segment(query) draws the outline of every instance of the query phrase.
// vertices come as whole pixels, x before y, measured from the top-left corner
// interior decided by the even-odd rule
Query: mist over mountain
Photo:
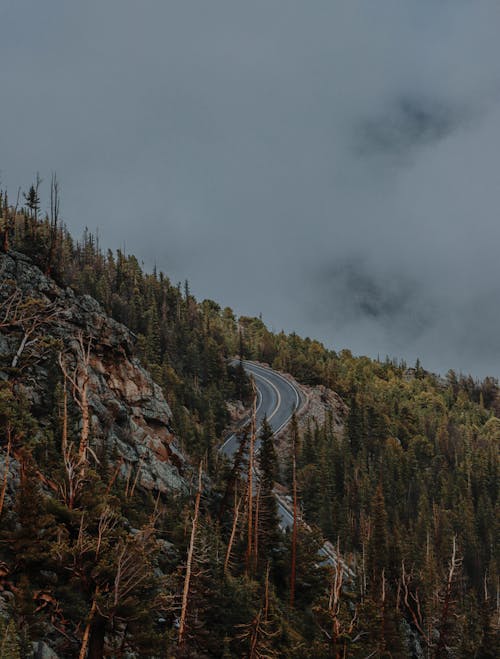
[[[10,190],[27,186],[37,172],[58,171],[63,191],[63,213],[73,233],[98,226],[102,245],[129,247],[151,268],[155,263],[177,280],[188,278],[197,296],[217,299],[243,313],[262,315],[271,326],[320,338],[335,349],[350,348],[356,353],[420,358],[429,368],[498,375],[500,370],[497,243],[499,239],[500,104],[499,42],[500,6],[494,2],[363,2],[314,4],[254,2],[245,6],[226,1],[138,5],[128,0],[73,5],[51,0],[45,3],[5,2],[0,10],[4,36],[0,45],[2,102],[1,164],[3,184]]]
[[[500,429],[500,221],[500,2],[492,0],[353,0],[342,2],[198,0],[132,1],[3,0],[0,9],[0,659],[138,657],[187,659],[327,658],[492,659],[500,656],[499,537]]]

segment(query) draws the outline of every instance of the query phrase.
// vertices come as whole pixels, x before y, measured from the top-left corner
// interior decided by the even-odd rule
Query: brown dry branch
[[[39,470],[35,468],[34,473],[39,480],[43,484],[54,492],[60,492],[60,485],[48,478]],[[23,464],[26,457],[26,453],[21,450],[13,450],[12,453],[13,457],[19,462],[23,469]]]
[[[253,525],[253,482],[254,460],[254,448],[256,437],[256,413],[257,391],[254,379],[251,376],[251,381],[253,396],[251,423],[248,466],[247,483],[247,539],[246,566],[247,574],[250,570],[252,559],[252,544],[253,537],[252,533]]]
[[[60,485],[60,492],[67,506],[71,509],[73,508],[78,494],[84,484],[86,468],[88,463],[88,453],[90,453],[98,463],[97,457],[89,445],[90,431],[90,413],[88,397],[88,386],[90,378],[90,368],[91,338],[84,344],[83,333],[79,332],[77,343],[76,363],[71,371],[63,358],[63,353],[59,352],[58,361],[64,377],[63,398],[62,441],[62,452],[63,462],[66,474],[66,481]],[[68,423],[67,392],[68,384],[71,389],[72,397],[81,414],[81,427],[77,452],[68,439]]]
[[[50,237],[45,274],[50,276],[55,254],[59,219],[60,205],[60,198],[59,183],[56,175],[54,172],[51,177],[50,190]]]
[[[68,415],[67,398],[66,375],[63,370],[65,381],[63,391],[62,430],[61,447],[63,463],[66,474],[66,480],[59,485],[59,491],[63,500],[69,509],[73,509],[76,497],[83,484],[83,477],[79,465],[79,460],[75,453],[72,445],[68,441]],[[60,354],[60,364],[62,363]]]
[[[441,653],[447,649],[448,633],[447,629],[453,603],[453,588],[458,571],[461,567],[462,559],[457,556],[457,536],[454,535],[452,541],[452,551],[449,565],[447,578],[443,596],[441,597],[442,605],[439,623],[439,637],[436,650],[437,654]]]
[[[90,416],[88,396],[88,386],[90,378],[90,360],[92,340],[89,338],[86,344],[84,342],[83,334],[80,332],[77,339],[77,348],[76,363],[71,373],[63,360],[62,353],[59,353],[59,364],[65,379],[71,385],[72,395],[74,401],[80,410],[82,418],[82,424],[78,449],[78,457],[84,471],[87,460],[87,454],[90,432]]]
[[[144,457],[143,459],[142,455],[139,461],[135,478],[131,488],[129,494],[128,493],[129,498],[132,498],[134,494],[139,478],[141,471],[142,465],[144,461]]]
[[[228,569],[233,545],[236,532],[239,514],[240,504],[241,506],[242,497],[236,503],[236,494],[235,496],[235,504],[234,511],[232,528],[228,544],[227,549],[224,565],[224,573],[226,573]]]
[[[124,459],[122,455],[118,461],[118,462],[114,472],[109,482],[105,492],[106,496],[110,493],[111,489],[117,478],[121,468],[124,463]]]
[[[398,586],[398,600],[403,602],[405,609],[410,616],[415,627],[425,641],[427,645],[430,645],[430,639],[428,635],[424,630],[424,621],[418,588],[412,588],[413,576],[412,572],[407,572],[404,560],[402,562],[401,575]]]
[[[328,609],[332,620],[332,629],[331,638],[333,647],[335,648],[341,632],[341,624],[339,615],[341,606],[341,598],[344,572],[343,565],[340,555],[339,541],[338,539],[336,552],[337,560],[333,566]]]
[[[132,550],[129,544],[125,543],[118,554],[116,572],[113,587],[113,610],[115,611],[118,607],[132,592],[141,583],[146,579],[149,573],[143,560],[139,560],[140,554]],[[148,531],[143,530],[144,538],[139,538],[138,543],[143,548],[151,537]]]
[[[43,299],[34,298],[25,296],[21,289],[16,287],[0,304],[0,328],[9,329],[21,333],[21,341],[11,361],[11,368],[18,368],[22,356],[29,348],[31,353],[34,354],[34,346],[45,338],[43,330],[48,325],[54,322],[59,313],[56,303],[50,303]],[[42,349],[39,357],[44,353]]]
[[[269,595],[269,585],[268,576],[269,572],[267,570],[264,597],[264,605],[259,610],[255,617],[247,624],[236,626],[243,630],[236,637],[238,640],[247,641],[249,646],[248,653],[248,659],[273,659],[278,656],[277,651],[272,648],[271,642],[280,632],[271,630],[271,622],[268,617],[269,605],[268,599]]]
[[[184,641],[186,628],[186,619],[189,600],[189,592],[192,566],[199,512],[202,490],[202,463],[200,462],[198,474],[198,489],[196,494],[194,512],[193,516],[190,540],[188,551],[182,599],[181,613],[179,623],[178,644],[182,645]]]
[[[254,530],[254,536],[253,559],[253,566],[255,571],[257,569],[258,561],[258,551],[259,529],[259,518],[260,500],[261,484],[258,480],[255,502]]]
[[[105,506],[104,510],[101,513],[98,524],[98,533],[95,551],[95,559],[97,560],[104,537],[112,532],[116,527],[118,523],[117,515],[109,506]]]
[[[296,568],[296,556],[297,534],[297,527],[298,523],[297,512],[297,492],[296,469],[296,464],[295,447],[294,445],[292,457],[292,468],[293,490],[293,517],[292,540],[291,572],[290,579],[290,607],[294,608],[295,594]]]
[[[82,638],[82,643],[79,655],[79,659],[85,659],[87,652],[88,645],[90,636],[91,627],[96,613],[97,607],[97,598],[99,594],[99,588],[97,587],[94,595],[92,603],[84,630]]]

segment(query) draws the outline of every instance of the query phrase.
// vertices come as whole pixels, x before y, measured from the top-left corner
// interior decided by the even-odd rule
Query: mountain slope
[[[172,415],[162,391],[134,355],[134,338],[129,330],[106,315],[98,303],[88,295],[76,296],[70,288],[63,290],[47,277],[25,256],[13,252],[0,255],[0,277],[4,283],[0,295],[0,306],[4,311],[0,350],[4,366],[11,363],[28,332],[28,343],[18,357],[16,368],[0,371],[0,378],[7,381],[14,380],[14,387],[22,390],[33,413],[41,416],[53,404],[54,388],[61,376],[54,367],[55,355],[60,353],[69,370],[82,361],[81,336],[85,352],[89,350],[87,371],[88,379],[88,404],[90,413],[92,449],[97,454],[119,455],[123,460],[121,471],[125,476],[129,467],[135,470],[140,463],[139,483],[150,489],[162,491],[183,489],[187,486],[178,472],[184,461],[178,450],[170,424]],[[43,354],[39,346],[52,341],[52,348]]]

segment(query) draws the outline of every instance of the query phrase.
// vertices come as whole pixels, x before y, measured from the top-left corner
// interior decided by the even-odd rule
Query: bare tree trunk
[[[92,623],[94,618],[97,606],[97,601],[98,589],[97,587],[88,617],[86,626],[85,627],[82,639],[82,643],[79,655],[79,659],[85,659],[87,652],[91,628]]]
[[[236,505],[236,498],[235,501],[235,507],[232,528],[228,545],[224,565],[224,573],[226,573],[228,568],[236,531],[239,514],[239,512],[241,501],[241,497]]]
[[[343,580],[344,573],[342,560],[340,556],[339,540],[337,540],[337,560],[333,569],[331,587],[329,601],[329,612],[332,618],[332,626],[331,639],[333,652],[336,659],[340,659],[340,648],[338,643],[340,635],[340,619],[339,617],[340,611]]]
[[[80,471],[77,467],[77,460],[72,449],[72,445],[68,443],[68,419],[67,396],[67,372],[63,370],[64,377],[63,398],[62,425],[61,452],[62,450],[63,463],[66,471],[67,483],[61,484],[59,488],[60,493],[69,509],[73,509],[77,493],[82,483]],[[62,365],[62,358],[60,354],[60,362]]]
[[[260,620],[262,611],[260,610],[257,615],[255,621],[256,623],[254,632],[251,637],[250,650],[249,659],[258,659],[259,654],[258,651],[258,644],[260,628]]]
[[[253,378],[251,380],[254,397],[253,398],[253,402],[251,426],[251,431],[249,451],[248,472],[248,489],[247,500],[248,522],[247,550],[246,555],[246,567],[248,573],[250,570],[252,558],[252,546],[253,510],[253,467],[254,447],[256,436],[256,406],[257,396],[255,382]]]
[[[105,636],[107,620],[102,615],[98,614],[94,618],[91,627],[87,659],[101,659],[104,655],[104,650]]]
[[[290,582],[290,607],[293,608],[295,600],[296,565],[296,554],[297,532],[297,494],[296,473],[296,469],[295,446],[294,446],[292,458],[293,495],[293,518],[292,541],[291,573]]]
[[[447,632],[447,625],[450,614],[450,610],[452,606],[452,594],[455,572],[460,565],[461,561],[457,556],[456,547],[456,535],[454,535],[452,542],[452,556],[451,554],[448,576],[443,601],[443,605],[440,619],[439,638],[436,650],[436,656],[441,656],[441,653],[446,650]]]
[[[412,574],[407,574],[404,560],[402,561],[400,586],[401,590],[401,597],[406,609],[410,614],[415,627],[421,635],[428,647],[431,645],[430,632],[424,631],[424,621],[422,617],[422,608],[417,590],[414,594],[409,587],[412,580]]]
[[[81,463],[85,463],[87,459],[87,451],[90,432],[90,418],[88,400],[88,391],[87,386],[88,380],[88,376],[84,375],[84,382],[82,383],[81,396],[82,425],[78,452]]]
[[[71,385],[73,398],[81,413],[82,424],[78,449],[79,469],[81,477],[84,478],[87,461],[87,456],[90,433],[90,415],[88,397],[88,385],[90,378],[90,374],[89,370],[90,366],[91,339],[89,339],[86,347],[81,332],[78,338],[78,354],[76,358],[77,362],[73,373],[70,374],[63,360],[61,352],[59,355],[59,364],[65,378]]]
[[[258,564],[258,550],[259,528],[259,514],[260,496],[261,486],[259,481],[257,488],[255,508],[254,529],[254,542],[253,555],[254,569],[256,569]]]
[[[186,622],[191,574],[195,540],[202,489],[202,464],[200,460],[198,476],[198,488],[195,501],[195,505],[189,546],[187,560],[183,591],[181,613],[179,625],[178,644],[182,645],[184,641]]]
[[[66,377],[64,381],[63,394],[63,408],[62,431],[62,452],[65,456],[67,452],[68,441],[68,417],[67,402],[67,398]]]
[[[45,274],[50,276],[53,265],[57,236],[57,232],[59,217],[60,202],[59,189],[59,183],[56,175],[54,172],[51,177],[50,192],[50,240]]]
[[[269,582],[270,564],[268,560],[266,569],[265,586],[264,610],[264,620],[266,623],[268,614],[269,606]]]
[[[121,468],[124,463],[124,459],[125,458],[121,457],[111,478],[106,489],[106,494],[107,496],[110,492],[112,487],[119,473]]]
[[[144,461],[143,457],[141,457],[139,461],[135,478],[131,490],[130,488],[129,497],[131,498],[133,497],[139,478],[141,471],[142,465]]]

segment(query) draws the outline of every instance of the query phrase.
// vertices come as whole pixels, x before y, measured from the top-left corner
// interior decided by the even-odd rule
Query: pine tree
[[[388,549],[387,515],[382,485],[379,483],[371,504],[371,514],[372,532],[368,547],[368,575],[370,579],[372,596],[376,600],[380,597],[383,585],[383,573],[388,567],[388,557],[389,559]]]
[[[279,549],[282,544],[282,535],[279,529],[279,522],[277,505],[273,490],[278,472],[278,462],[274,444],[274,437],[272,429],[266,417],[262,424],[260,435],[260,451],[258,457],[258,461],[260,473],[260,491],[259,498],[260,502],[259,519],[259,552],[261,561],[265,564],[270,560],[274,563],[279,553]]]

